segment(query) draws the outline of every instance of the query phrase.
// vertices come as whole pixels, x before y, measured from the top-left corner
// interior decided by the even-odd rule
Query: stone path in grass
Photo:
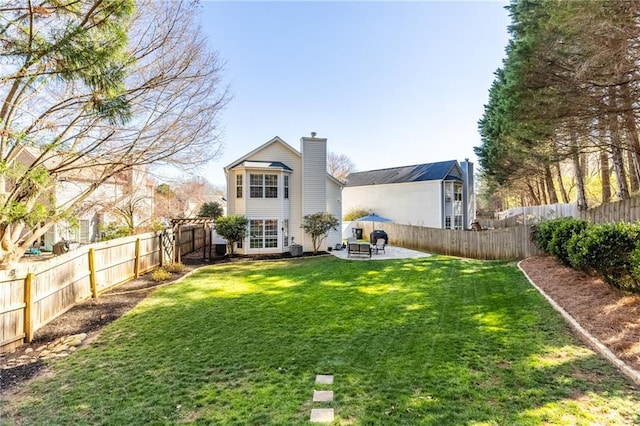
[[[333,422],[334,418],[334,408],[313,408],[311,411],[310,420],[311,422],[320,423],[326,423]],[[313,399],[313,403],[320,403],[333,402],[333,391],[321,390],[314,390]],[[329,385],[333,384],[334,375],[316,375],[316,384]]]

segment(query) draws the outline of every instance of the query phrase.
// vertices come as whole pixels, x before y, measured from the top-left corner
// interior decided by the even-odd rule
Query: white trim
[[[245,240],[246,242],[245,254],[255,254],[278,253],[283,252],[282,241],[282,235],[281,226],[282,218],[278,217],[247,217],[248,221],[248,234]],[[264,229],[266,225],[264,222],[271,220],[276,221],[276,247],[271,247],[251,248],[251,221],[263,221],[263,229],[262,239],[264,245],[265,237]]]
[[[258,152],[275,143],[280,142],[283,146],[287,148],[299,157],[301,157],[301,153],[294,148],[288,144],[278,136],[275,137],[248,153],[224,167],[225,170],[229,170],[232,166],[236,165],[241,162],[245,161],[245,160]]]

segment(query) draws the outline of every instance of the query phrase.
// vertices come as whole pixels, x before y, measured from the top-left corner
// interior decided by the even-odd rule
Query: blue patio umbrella
[[[375,229],[375,222],[393,222],[393,220],[388,218],[383,217],[375,214],[376,213],[372,213],[372,214],[355,219],[355,222],[373,222],[373,229]]]

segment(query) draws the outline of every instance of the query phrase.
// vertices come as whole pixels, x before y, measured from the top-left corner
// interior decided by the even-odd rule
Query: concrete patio
[[[329,253],[341,259],[356,260],[363,260],[367,261],[372,260],[386,260],[397,259],[418,258],[431,256],[429,253],[408,249],[402,247],[387,245],[384,252],[380,250],[377,254],[374,249],[370,257],[359,255],[348,257],[348,252],[346,248],[341,250],[333,250]]]

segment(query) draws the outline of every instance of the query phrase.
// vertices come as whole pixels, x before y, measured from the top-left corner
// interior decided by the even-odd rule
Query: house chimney
[[[326,211],[326,192],[327,170],[327,138],[316,138],[316,132],[311,132],[311,137],[305,137],[301,138],[302,171],[302,197],[303,215]]]

